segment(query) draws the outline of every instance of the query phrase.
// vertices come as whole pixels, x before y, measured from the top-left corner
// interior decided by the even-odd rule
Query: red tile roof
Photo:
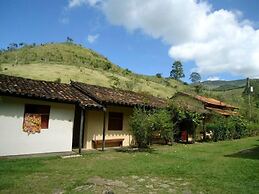
[[[185,95],[193,98],[199,100],[197,101],[201,101],[203,103],[210,105],[215,105],[221,107],[233,109],[238,109],[238,107],[228,104],[213,98],[203,97],[205,96],[193,95],[188,93],[182,92],[178,92],[178,94],[183,95]]]
[[[199,101],[199,102],[203,103],[205,111],[206,110],[212,111],[214,112],[225,116],[229,116],[239,114],[233,110],[237,109],[239,108],[229,104],[227,104],[221,101],[217,100],[213,98],[204,97],[204,96],[195,95],[184,92],[179,92],[173,97],[180,96],[185,96],[190,97],[194,99]]]
[[[167,100],[162,98],[155,97],[150,95],[146,95],[130,91],[123,90],[119,89],[115,89],[104,87],[77,82],[71,82],[71,85],[78,89],[82,92],[86,94],[99,103],[104,104],[113,104],[129,106],[138,106],[155,107],[159,108],[160,107],[166,107],[167,105]]]
[[[167,100],[149,95],[146,95],[124,90],[114,89],[92,85],[82,83],[78,82],[71,82],[71,84],[57,83],[48,81],[36,80],[29,79],[5,75],[0,74],[0,95],[8,95],[13,96],[34,98],[38,99],[68,103],[78,103],[84,107],[99,108],[103,108],[102,104],[103,105],[111,104],[115,105],[136,106],[142,106],[154,108],[159,107],[163,107],[167,106]]]
[[[27,97],[46,100],[62,102],[67,103],[78,103],[82,106],[87,107],[98,108],[103,107],[87,96],[83,94],[69,84],[51,82],[47,81],[42,81],[29,79],[18,77],[4,75],[0,74],[0,94],[16,96],[23,97]]]
[[[219,114],[226,116],[236,115],[239,113],[231,110],[217,109],[219,108],[206,107],[206,109],[210,110]]]

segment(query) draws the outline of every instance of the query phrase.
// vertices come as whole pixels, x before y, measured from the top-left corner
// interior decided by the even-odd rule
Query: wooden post
[[[82,142],[83,138],[82,135],[83,137],[84,122],[85,116],[85,112],[83,108],[81,108],[80,119],[80,124],[79,139],[79,154],[81,154],[82,146]]]
[[[206,135],[205,124],[205,120],[206,116],[204,114],[202,122],[203,134],[203,141],[206,141]]]
[[[106,130],[106,108],[104,108],[103,111],[104,115],[103,116],[103,132],[102,147],[102,151],[104,151],[105,145],[105,138],[106,132],[105,134]]]

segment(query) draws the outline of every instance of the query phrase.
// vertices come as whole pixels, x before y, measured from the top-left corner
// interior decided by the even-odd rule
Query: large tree
[[[192,72],[189,79],[194,83],[197,83],[201,81],[201,77],[199,73],[195,72]]]
[[[181,62],[179,61],[175,61],[172,66],[172,69],[170,73],[170,77],[176,79],[174,80],[179,80],[184,77],[185,77],[183,70],[183,66]]]

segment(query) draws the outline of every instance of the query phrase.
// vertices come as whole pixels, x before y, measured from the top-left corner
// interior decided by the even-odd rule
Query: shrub
[[[123,70],[123,75],[128,75],[133,73],[129,70],[130,69],[125,68],[127,69]]]
[[[149,119],[149,114],[147,111],[137,108],[135,109],[134,109],[132,117],[131,116],[129,124],[134,137],[137,145],[140,148],[147,148],[151,142],[152,134],[152,129],[150,128]]]
[[[217,116],[213,118],[212,122],[207,124],[206,126],[206,130],[208,131],[212,131],[213,133],[213,141],[217,141],[233,139],[238,139],[240,138],[248,135],[248,127],[247,129],[248,124],[247,124],[246,120],[236,116],[234,116],[227,118]]]
[[[151,116],[151,122],[153,130],[159,133],[161,138],[167,143],[173,140],[172,139],[174,134],[173,133],[173,124],[171,114],[168,110],[164,109],[158,109],[160,110],[156,110]]]
[[[139,148],[148,148],[151,143],[152,138],[154,134],[155,133],[159,133],[161,138],[165,140],[167,144],[171,139],[173,135],[172,133],[173,125],[171,119],[171,117],[170,112],[164,109],[157,110],[153,111],[149,111],[138,108],[135,108],[129,122],[131,130],[135,139],[136,143]]]
[[[247,135],[250,136],[254,136],[259,135],[259,123],[255,123],[251,122],[247,125]]]
[[[162,76],[162,74],[161,73],[157,73],[156,76],[157,78],[161,78]]]
[[[106,62],[105,64],[104,62],[104,66],[103,69],[105,70],[109,70],[113,67],[112,66],[110,63]]]

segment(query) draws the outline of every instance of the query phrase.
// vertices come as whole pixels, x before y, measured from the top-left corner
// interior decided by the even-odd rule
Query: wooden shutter
[[[123,113],[113,112],[109,112],[108,130],[115,130],[120,131],[118,130],[123,130]]]

